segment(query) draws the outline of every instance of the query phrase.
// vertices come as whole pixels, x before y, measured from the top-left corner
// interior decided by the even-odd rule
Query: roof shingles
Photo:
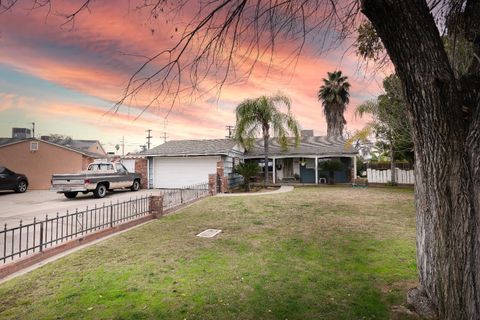
[[[272,156],[301,155],[319,155],[326,156],[353,155],[358,153],[355,149],[346,147],[346,142],[343,138],[339,137],[313,136],[301,137],[298,147],[295,145],[293,137],[290,140],[289,146],[287,150],[282,150],[282,149],[276,138],[271,138],[269,142],[269,155]],[[257,139],[253,147],[245,153],[245,157],[257,157],[264,156],[264,146],[263,139]]]
[[[208,140],[176,140],[168,141],[158,146],[140,153],[140,155],[153,156],[194,156],[223,155],[227,155],[235,146],[237,144],[235,140],[229,139],[212,139]]]

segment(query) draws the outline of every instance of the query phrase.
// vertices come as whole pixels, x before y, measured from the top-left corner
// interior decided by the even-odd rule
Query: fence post
[[[181,204],[183,204],[184,200],[183,202],[183,189],[180,189]]]
[[[110,227],[113,227],[113,204],[114,203],[110,202]]]
[[[41,221],[40,224],[40,252],[44,251],[43,250],[43,242],[44,244],[43,236],[44,232],[43,221]]]
[[[149,203],[149,211],[155,220],[156,219],[160,218],[163,214],[163,203],[164,195],[160,195],[156,196],[150,196]]]

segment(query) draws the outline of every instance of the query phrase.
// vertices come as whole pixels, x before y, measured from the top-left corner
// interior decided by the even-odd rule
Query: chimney
[[[301,130],[301,136],[302,138],[307,137],[313,137],[314,135],[314,131],[312,130]]]

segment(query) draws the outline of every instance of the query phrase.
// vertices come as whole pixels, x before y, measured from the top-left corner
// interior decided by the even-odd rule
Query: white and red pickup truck
[[[76,174],[53,174],[51,181],[51,190],[58,193],[62,193],[68,198],[75,198],[79,192],[86,194],[93,191],[94,196],[98,198],[103,198],[107,192],[116,189],[124,189],[128,188],[135,192],[140,189],[140,175],[135,173],[131,173],[119,162],[97,161],[90,164],[86,170]]]

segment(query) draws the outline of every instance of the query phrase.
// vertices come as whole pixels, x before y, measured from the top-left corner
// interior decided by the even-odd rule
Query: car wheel
[[[103,184],[98,184],[96,188],[93,193],[96,198],[101,198],[105,197],[105,196],[107,192],[107,187]]]
[[[79,192],[66,192],[64,193],[65,197],[66,197],[70,199],[72,199],[76,197],[78,193]]]
[[[20,180],[18,184],[15,190],[15,191],[19,193],[23,193],[27,191],[28,185],[28,183],[24,180]]]
[[[138,191],[140,188],[140,182],[137,178],[136,180],[134,180],[133,184],[130,189],[132,190],[130,191]]]

